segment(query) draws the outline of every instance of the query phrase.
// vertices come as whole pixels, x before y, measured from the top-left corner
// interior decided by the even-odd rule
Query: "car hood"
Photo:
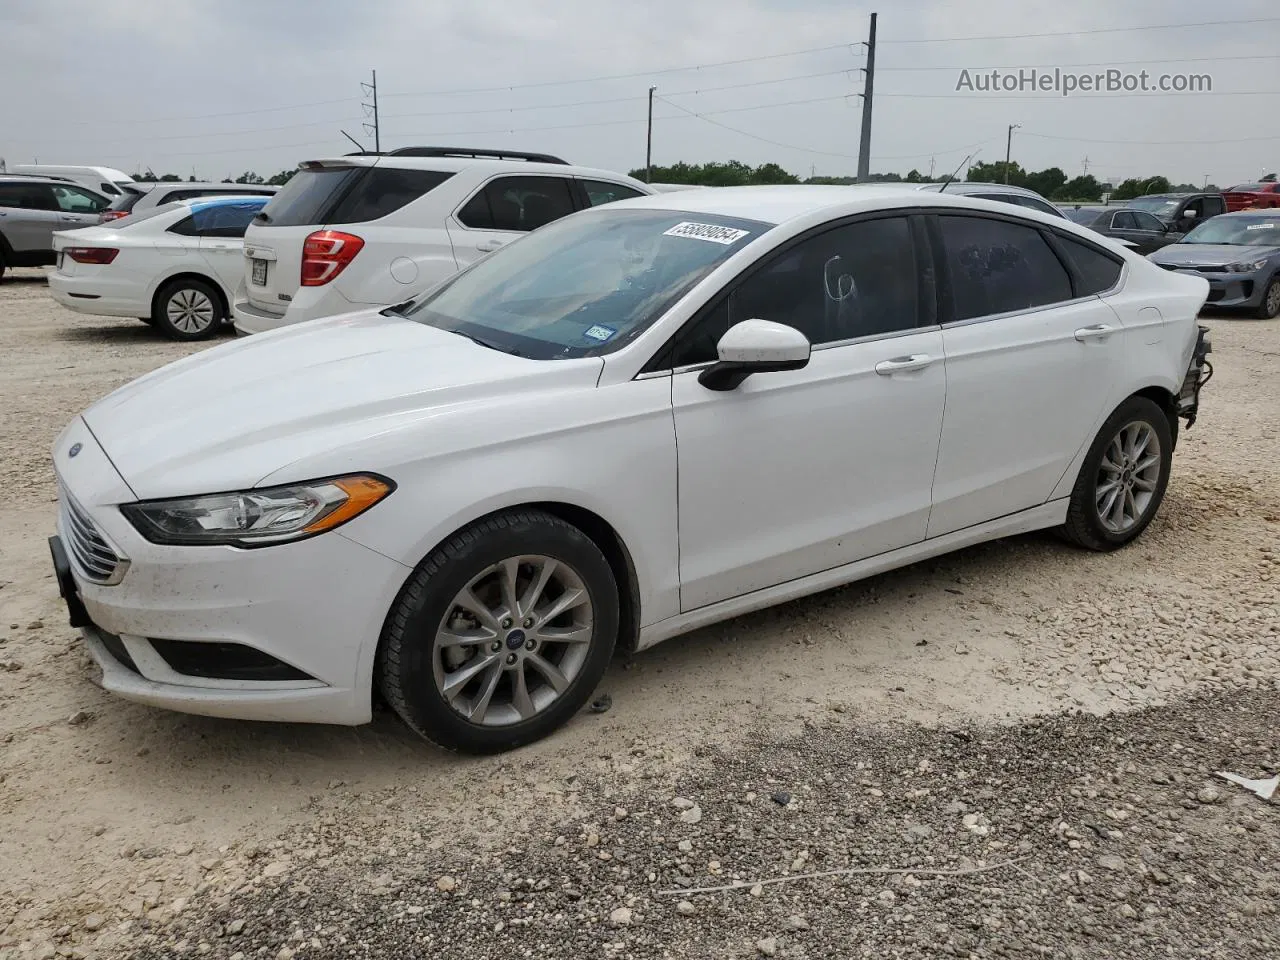
[[[468,407],[542,389],[593,388],[599,380],[602,358],[538,362],[501,353],[459,336],[400,317],[362,311],[244,338],[167,365],[117,390],[87,410],[83,418],[126,483],[142,500],[252,487],[292,463]],[[391,465],[369,464],[362,468],[375,471]]]
[[[1280,246],[1255,246],[1175,243],[1164,247],[1151,255],[1150,259],[1157,263],[1175,265],[1222,266],[1240,262],[1250,262],[1271,257],[1280,252]]]

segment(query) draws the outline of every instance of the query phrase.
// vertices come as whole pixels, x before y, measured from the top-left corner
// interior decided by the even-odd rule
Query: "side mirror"
[[[1190,208],[1182,212],[1182,218],[1186,219],[1191,220],[1195,219],[1198,215],[1196,209]]]
[[[718,391],[730,391],[736,389],[748,376],[758,373],[787,371],[804,368],[809,363],[811,346],[804,334],[792,327],[761,319],[750,319],[730,327],[717,345],[718,361],[699,375],[699,383],[708,389]]]

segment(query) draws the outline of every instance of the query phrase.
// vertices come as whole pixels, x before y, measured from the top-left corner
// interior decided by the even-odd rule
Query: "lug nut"
[[[497,652],[501,650],[502,646],[501,641],[495,641],[491,644],[490,648],[492,652]]]
[[[533,626],[534,622],[534,617],[526,617],[523,622],[523,627],[527,629]]]
[[[512,653],[507,656],[506,661],[507,665],[514,665],[517,661],[517,655],[514,653]]]
[[[511,617],[506,617],[501,621],[501,625],[503,629],[509,629],[513,625],[513,621]]]
[[[537,646],[537,641],[534,639],[529,639],[526,643],[526,649],[530,651],[535,650]]]

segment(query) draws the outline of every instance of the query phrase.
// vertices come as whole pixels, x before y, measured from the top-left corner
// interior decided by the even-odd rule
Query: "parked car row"
[[[1159,511],[1181,421],[1195,422],[1210,346],[1196,319],[1211,285],[1194,271],[1168,270],[1067,218],[1008,203],[892,187],[748,187],[648,193],[625,178],[542,161],[366,157],[316,163],[263,207],[248,232],[250,283],[265,304],[351,275],[347,293],[384,301],[186,357],[112,393],[71,422],[52,450],[60,502],[52,561],[72,625],[80,627],[108,691],[148,704],[218,717],[365,724],[380,697],[417,733],[453,749],[487,753],[529,743],[566,723],[590,697],[617,648],[642,649],[705,625],[995,538],[1051,527],[1087,550],[1113,551],[1136,539]],[[260,198],[181,202],[193,222],[206,203],[211,222]],[[406,237],[436,231],[421,251]],[[414,206],[429,226],[409,230]]]

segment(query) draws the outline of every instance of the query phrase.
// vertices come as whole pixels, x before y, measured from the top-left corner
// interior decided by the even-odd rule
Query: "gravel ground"
[[[40,271],[18,271],[0,285],[0,477],[9,493],[0,532],[0,958],[169,954],[185,939],[188,950],[276,958],[284,948],[305,955],[559,956],[574,950],[605,956],[847,956],[1030,955],[1162,956],[1259,956],[1275,930],[1276,807],[1222,783],[1217,801],[1194,799],[1216,768],[1257,776],[1280,773],[1274,732],[1280,638],[1280,324],[1211,317],[1217,370],[1199,424],[1181,439],[1163,511],[1135,547],[1106,557],[1077,552],[1042,534],[990,544],[698,632],[616,665],[603,684],[615,706],[515,755],[485,759],[447,757],[417,742],[385,713],[358,730],[227,722],[163,713],[104,696],[59,606],[44,543],[54,520],[49,444],[69,419],[112,387],[204,346],[168,344],[139,322],[77,316],[51,303]],[[663,889],[850,866],[917,867],[917,874],[797,881],[730,894],[658,896]],[[1013,866],[959,877],[927,877],[921,867],[960,868],[1026,857]]]

